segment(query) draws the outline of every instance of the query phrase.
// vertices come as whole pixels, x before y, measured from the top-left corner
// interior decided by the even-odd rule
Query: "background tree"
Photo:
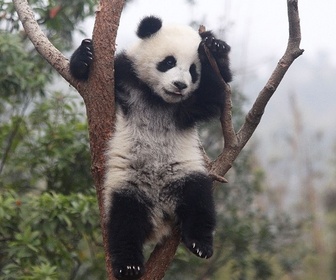
[[[26,32],[31,38],[35,46],[60,73],[75,87],[79,90],[84,100],[88,114],[92,163],[92,168],[99,201],[101,201],[101,185],[103,170],[103,162],[102,149],[106,140],[111,136],[113,115],[113,99],[111,93],[106,89],[113,89],[112,83],[113,73],[106,73],[106,69],[109,69],[111,61],[105,61],[104,57],[112,57],[114,52],[113,46],[119,18],[123,3],[119,1],[101,1],[97,16],[93,37],[96,51],[96,61],[100,64],[94,63],[92,76],[87,84],[80,84],[73,80],[68,72],[67,61],[62,55],[49,44],[43,34],[36,28],[32,33],[30,27],[37,28],[25,1],[15,1],[17,10],[22,12],[20,17],[26,28]],[[227,114],[222,119],[225,142],[225,148],[222,155],[210,166],[214,177],[221,180],[221,178],[231,166],[233,161],[237,156],[253,132],[260,119],[267,102],[274,92],[285,72],[296,57],[303,52],[298,48],[300,39],[300,33],[298,28],[297,1],[288,1],[290,20],[290,40],[288,50],[276,69],[269,82],[259,96],[242,128],[236,135],[231,122],[231,99],[227,99],[226,110]],[[178,233],[174,239],[168,240],[166,245],[156,250],[148,265],[148,272],[151,280],[154,275],[163,276],[166,267],[173,256],[179,242]],[[105,123],[99,123],[97,116],[109,120]],[[63,10],[58,7],[52,10],[53,14]],[[156,261],[161,263],[160,269],[156,271],[157,265]],[[99,102],[103,98],[106,102]],[[94,96],[89,92],[95,92]],[[227,89],[229,95],[231,90]],[[157,258],[160,253],[162,257]]]
[[[104,256],[101,250],[101,235],[96,195],[92,186],[92,178],[89,173],[90,162],[86,119],[77,98],[54,91],[50,84],[54,78],[52,69],[35,50],[25,34],[19,27],[19,21],[11,1],[0,1],[0,172],[0,279],[77,279],[82,279],[81,275],[91,278],[103,279],[106,275],[103,263]],[[52,2],[38,1],[31,1],[35,14],[49,39],[63,51],[69,50],[75,26],[93,12],[94,3],[86,1],[64,2],[61,9]]]

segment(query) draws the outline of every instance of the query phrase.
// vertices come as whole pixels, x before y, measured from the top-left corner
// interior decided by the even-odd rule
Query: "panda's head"
[[[165,102],[174,103],[187,99],[199,86],[201,69],[201,65],[198,54],[198,49],[201,39],[198,32],[187,26],[180,26],[172,25],[162,26],[162,21],[156,17],[151,16],[143,19],[140,23],[137,32],[137,34],[140,39],[135,46],[127,50],[127,54],[133,63],[134,69],[138,78],[149,86],[154,93],[159,95]]]

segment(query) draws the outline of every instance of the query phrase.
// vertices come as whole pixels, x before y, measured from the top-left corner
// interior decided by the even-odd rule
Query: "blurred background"
[[[336,187],[334,182],[336,173],[336,138],[334,126],[336,121],[336,62],[335,45],[336,23],[334,19],[336,12],[336,2],[331,0],[300,0],[299,6],[304,54],[294,62],[267,107],[262,120],[254,135],[227,175],[230,184],[217,185],[215,191],[218,216],[214,256],[208,261],[197,260],[180,245],[176,258],[164,279],[206,280],[211,279],[336,279]],[[96,196],[90,173],[90,162],[85,109],[80,96],[43,61],[29,42],[19,22],[11,1],[0,0],[0,279],[106,279]],[[288,37],[287,5],[285,0],[220,0],[166,1],[128,0],[122,16],[117,41],[117,52],[134,43],[136,26],[142,17],[152,14],[159,16],[167,23],[187,24],[197,28],[202,23],[231,46],[231,63],[234,74],[233,93],[235,128],[239,129],[247,112],[285,51]],[[31,0],[30,4],[41,27],[55,46],[68,57],[84,38],[91,37],[97,1]],[[201,126],[200,131],[205,148],[213,159],[224,145],[217,122]]]

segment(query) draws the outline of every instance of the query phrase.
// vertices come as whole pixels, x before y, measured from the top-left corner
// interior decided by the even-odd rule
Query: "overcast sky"
[[[236,49],[242,48],[244,44],[246,49],[256,51],[260,51],[256,57],[270,53],[282,53],[284,47],[287,40],[287,13],[286,0],[198,0],[196,5],[192,7],[181,0],[160,1],[156,0],[135,0],[126,10],[122,18],[120,29],[120,34],[133,34],[137,24],[143,16],[151,14],[158,15],[163,18],[166,22],[173,22],[189,24],[193,20],[197,20],[206,24],[207,28],[217,30],[220,22],[224,26],[228,27],[227,39]],[[300,0],[299,5],[302,29],[302,46],[311,54],[315,54],[320,51],[327,51],[333,54],[332,60],[336,63],[335,45],[336,23],[336,0]]]
[[[196,5],[191,6],[182,0],[134,0],[125,10],[122,16],[117,42],[117,51],[125,48],[136,39],[135,34],[136,27],[141,18],[147,15],[158,15],[166,22],[171,22],[185,24],[195,21],[205,24],[207,29],[218,30],[225,27],[225,39],[232,47],[231,60],[235,74],[234,81],[252,103],[286,48],[288,36],[287,5],[285,0],[196,0]],[[285,127],[292,122],[289,107],[290,94],[295,94],[306,125],[316,129],[333,133],[336,121],[336,58],[336,0],[299,0],[299,9],[301,21],[302,37],[301,47],[305,50],[304,55],[296,60],[284,79],[276,93],[267,107],[263,120],[256,133],[267,141],[271,141],[272,134],[276,133],[279,127]],[[91,36],[93,21],[86,26],[90,26],[86,35]]]

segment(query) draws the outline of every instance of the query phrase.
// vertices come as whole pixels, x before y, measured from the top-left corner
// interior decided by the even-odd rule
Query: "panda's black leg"
[[[108,236],[109,248],[112,259],[112,264],[114,275],[117,279],[138,279],[144,274],[144,267],[143,244],[150,233],[152,228],[149,218],[149,214],[146,205],[141,202],[133,195],[118,193],[113,193],[112,204],[107,222],[108,222]]]
[[[215,208],[212,193],[212,180],[203,174],[194,174],[185,179],[183,190],[183,194],[182,199],[177,208],[177,215],[181,224],[181,233],[183,242],[189,250],[197,256],[203,258],[208,258],[212,256],[213,252],[213,233],[215,226]]]

